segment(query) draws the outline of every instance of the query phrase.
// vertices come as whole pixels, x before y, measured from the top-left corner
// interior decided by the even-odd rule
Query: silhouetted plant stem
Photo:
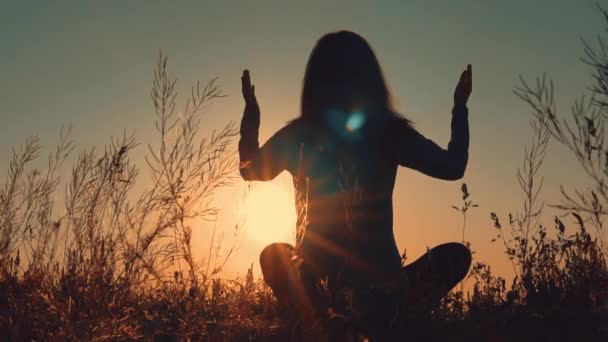
[[[461,184],[462,202],[462,206],[458,207],[454,205],[450,206],[455,210],[460,212],[462,216],[462,236],[461,240],[462,244],[470,248],[470,243],[465,240],[465,234],[467,219],[467,214],[470,208],[475,208],[480,205],[474,203],[470,198],[470,194],[466,183]],[[460,285],[460,291],[463,292],[464,284],[464,279]]]

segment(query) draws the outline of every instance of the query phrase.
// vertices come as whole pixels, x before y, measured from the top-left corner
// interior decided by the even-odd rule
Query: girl
[[[378,60],[366,40],[351,31],[328,33],[318,41],[309,58],[303,82],[300,115],[277,132],[260,148],[258,141],[260,111],[248,70],[243,71],[242,85],[245,107],[240,129],[241,137],[239,142],[240,174],[245,181],[269,181],[286,169],[292,176],[295,189],[299,232],[295,249],[289,244],[272,244],[261,251],[260,262],[264,278],[282,306],[289,306],[296,301],[317,307],[309,288],[321,280],[332,289],[344,287],[358,288],[375,284],[399,284],[413,290],[425,283],[424,295],[437,301],[464,278],[470,266],[471,255],[467,247],[456,242],[437,246],[411,264],[403,267],[393,234],[392,194],[398,166],[403,166],[417,170],[429,176],[446,180],[456,180],[463,177],[467,163],[469,140],[467,101],[472,90],[472,73],[470,64],[462,74],[454,93],[451,123],[451,138],[447,149],[443,149],[414,129],[410,121],[395,112]],[[298,277],[290,278],[294,264],[298,265]]]

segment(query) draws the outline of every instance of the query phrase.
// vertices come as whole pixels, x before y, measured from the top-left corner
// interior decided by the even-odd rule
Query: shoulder
[[[283,147],[287,147],[297,143],[298,140],[300,140],[301,133],[300,131],[301,129],[298,124],[291,120],[278,130],[275,133],[271,138],[274,142],[279,144]]]
[[[414,127],[411,121],[396,113],[391,113],[385,119],[382,139],[382,147],[383,153],[388,160],[399,163],[409,151],[416,148],[417,142],[420,139],[421,135]]]
[[[279,129],[275,135],[279,136],[280,138],[285,144],[298,146],[302,143],[310,141],[313,131],[308,123],[298,118],[294,120],[288,122],[280,129]]]
[[[389,140],[394,143],[407,139],[419,134],[414,127],[412,122],[408,119],[404,117],[397,113],[389,113],[385,120],[384,126],[385,138]]]
[[[273,134],[268,143],[272,146],[271,148],[275,154],[287,163],[286,167],[290,169],[293,163],[293,158],[297,155],[299,147],[305,135],[303,132],[303,128],[301,124],[294,120],[287,123]]]

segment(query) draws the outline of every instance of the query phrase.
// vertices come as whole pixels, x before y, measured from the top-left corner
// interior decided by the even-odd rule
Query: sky
[[[262,112],[260,139],[262,143],[287,121],[297,116],[304,68],[313,45],[325,33],[341,29],[353,30],[367,39],[377,54],[400,113],[413,120],[419,131],[445,148],[448,142],[452,93],[460,74],[469,62],[473,67],[473,90],[469,103],[471,140],[468,169],[463,180],[453,182],[437,180],[405,168],[399,170],[394,195],[394,232],[400,251],[406,247],[410,262],[435,244],[461,240],[462,217],[449,206],[460,203],[460,185],[465,181],[478,207],[469,212],[465,239],[471,242],[476,260],[490,263],[495,271],[508,277],[513,273],[501,245],[489,243],[496,233],[489,218],[492,210],[503,216],[521,209],[523,196],[517,185],[516,170],[522,164],[524,146],[531,142],[530,109],[512,93],[520,75],[529,80],[545,73],[555,81],[559,113],[568,115],[572,101],[584,94],[591,83],[591,69],[582,62],[583,38],[593,42],[605,27],[594,1],[583,0],[443,1],[173,1],[131,1],[64,1],[3,1],[0,18],[0,167],[5,170],[12,147],[21,143],[29,135],[38,135],[45,146],[53,147],[62,126],[72,124],[74,141],[82,148],[100,146],[127,130],[145,143],[153,139],[154,112],[149,96],[153,68],[161,48],[169,57],[169,72],[178,79],[178,91],[185,93],[196,80],[206,81],[216,76],[227,97],[217,101],[204,113],[202,133],[240,119],[244,108],[239,88],[242,69],[249,68]],[[267,242],[293,239],[292,216],[275,214],[289,210],[293,194],[287,172],[268,184],[247,184],[241,181],[218,194],[216,202],[222,209],[216,225],[229,236],[234,226],[248,217],[236,241],[238,250],[227,266],[231,272],[244,272]],[[542,172],[545,177],[543,199],[549,204],[559,202],[559,184],[570,188],[586,184],[580,168],[565,147],[552,143]],[[207,246],[210,227],[202,224],[195,231],[194,241],[201,251]],[[549,227],[556,212],[547,208],[544,217]],[[141,161],[145,148],[140,147],[133,159]]]

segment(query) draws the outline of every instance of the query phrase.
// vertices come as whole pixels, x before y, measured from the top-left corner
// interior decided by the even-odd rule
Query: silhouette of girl
[[[451,124],[451,139],[445,150],[419,133],[409,120],[395,113],[378,60],[366,40],[353,32],[340,31],[327,34],[318,41],[311,54],[306,68],[301,98],[301,115],[281,128],[260,148],[258,140],[260,111],[248,70],[244,70],[242,77],[242,91],[245,101],[245,109],[240,128],[241,138],[239,142],[240,174],[245,181],[269,181],[286,169],[292,176],[295,189],[299,231],[295,248],[285,243],[271,244],[261,252],[260,263],[265,281],[270,286],[281,305],[289,306],[295,301],[311,303],[310,285],[323,280],[333,289],[347,286],[355,288],[391,282],[406,286],[414,292],[419,284],[428,284],[432,290],[420,291],[437,301],[464,278],[470,266],[471,256],[469,249],[460,243],[448,243],[437,246],[411,264],[402,267],[400,254],[394,240],[392,195],[398,166],[410,167],[432,177],[454,181],[463,177],[467,163],[469,140],[467,101],[472,90],[472,73],[470,64],[462,74],[455,90]]]

